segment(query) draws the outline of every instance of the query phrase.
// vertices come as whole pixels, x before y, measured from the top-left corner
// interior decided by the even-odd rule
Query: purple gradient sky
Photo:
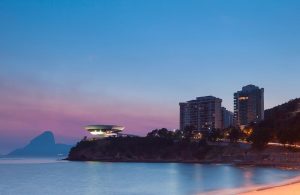
[[[54,0],[50,1],[30,0],[25,1],[9,0],[1,0],[0,6],[0,153],[4,153],[28,143],[31,138],[46,130],[55,132],[57,142],[74,143],[87,134],[81,126],[100,123],[124,125],[128,133],[144,135],[150,130],[163,127],[178,128],[178,103],[200,96],[213,95],[223,99],[223,105],[232,111],[233,93],[243,86],[251,83],[265,88],[265,105],[269,108],[299,96],[300,48],[300,1],[259,0],[243,1],[238,0],[222,1],[205,0],[201,1],[157,0],[146,1],[134,0],[97,1],[69,0]]]

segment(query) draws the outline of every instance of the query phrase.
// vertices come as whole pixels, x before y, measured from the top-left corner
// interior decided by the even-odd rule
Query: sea
[[[256,167],[238,167],[230,165],[218,164],[199,164],[177,163],[131,163],[87,162],[73,162],[59,159],[49,158],[0,158],[0,195],[78,195],[181,195],[195,195],[224,190],[242,188],[253,186],[269,184],[275,184],[295,177],[300,175],[299,171],[275,169],[276,168]]]

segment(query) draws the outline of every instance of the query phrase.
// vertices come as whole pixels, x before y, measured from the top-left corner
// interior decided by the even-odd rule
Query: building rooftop
[[[98,135],[103,136],[107,137],[105,136],[115,135],[120,132],[124,130],[125,128],[124,126],[112,125],[89,125],[84,127],[84,129],[88,131],[93,135]]]

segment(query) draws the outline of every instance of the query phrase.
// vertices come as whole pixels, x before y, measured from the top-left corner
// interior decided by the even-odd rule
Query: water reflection
[[[244,185],[245,187],[249,187],[254,185],[253,182],[253,172],[246,168],[246,170],[245,168],[243,172],[244,180]]]
[[[42,160],[33,160],[31,164],[29,158],[25,161],[20,159],[19,163],[4,163],[0,159],[0,194],[76,194],[133,195],[137,195],[141,194],[150,195],[158,194],[163,195],[184,195],[197,194],[216,190],[233,188],[278,182],[291,177],[295,176],[300,172],[294,171],[287,171],[268,168],[253,168],[255,167],[241,168],[235,167],[228,165],[211,165],[191,164],[169,163],[110,163],[88,162],[61,162],[54,159],[48,161],[44,159]]]

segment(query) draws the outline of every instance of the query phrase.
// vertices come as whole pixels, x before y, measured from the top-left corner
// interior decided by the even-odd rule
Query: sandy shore
[[[287,180],[283,182],[272,185],[249,186],[247,187],[231,189],[226,189],[214,191],[212,191],[205,193],[201,193],[201,195],[213,195],[217,194],[228,195],[275,195],[296,195],[300,194],[300,176],[295,178]]]
[[[276,185],[271,185],[258,187],[254,189],[249,189],[241,193],[239,193],[237,194],[244,195],[270,195],[268,194],[277,195],[295,195],[300,194],[300,177],[298,177],[281,183]]]

